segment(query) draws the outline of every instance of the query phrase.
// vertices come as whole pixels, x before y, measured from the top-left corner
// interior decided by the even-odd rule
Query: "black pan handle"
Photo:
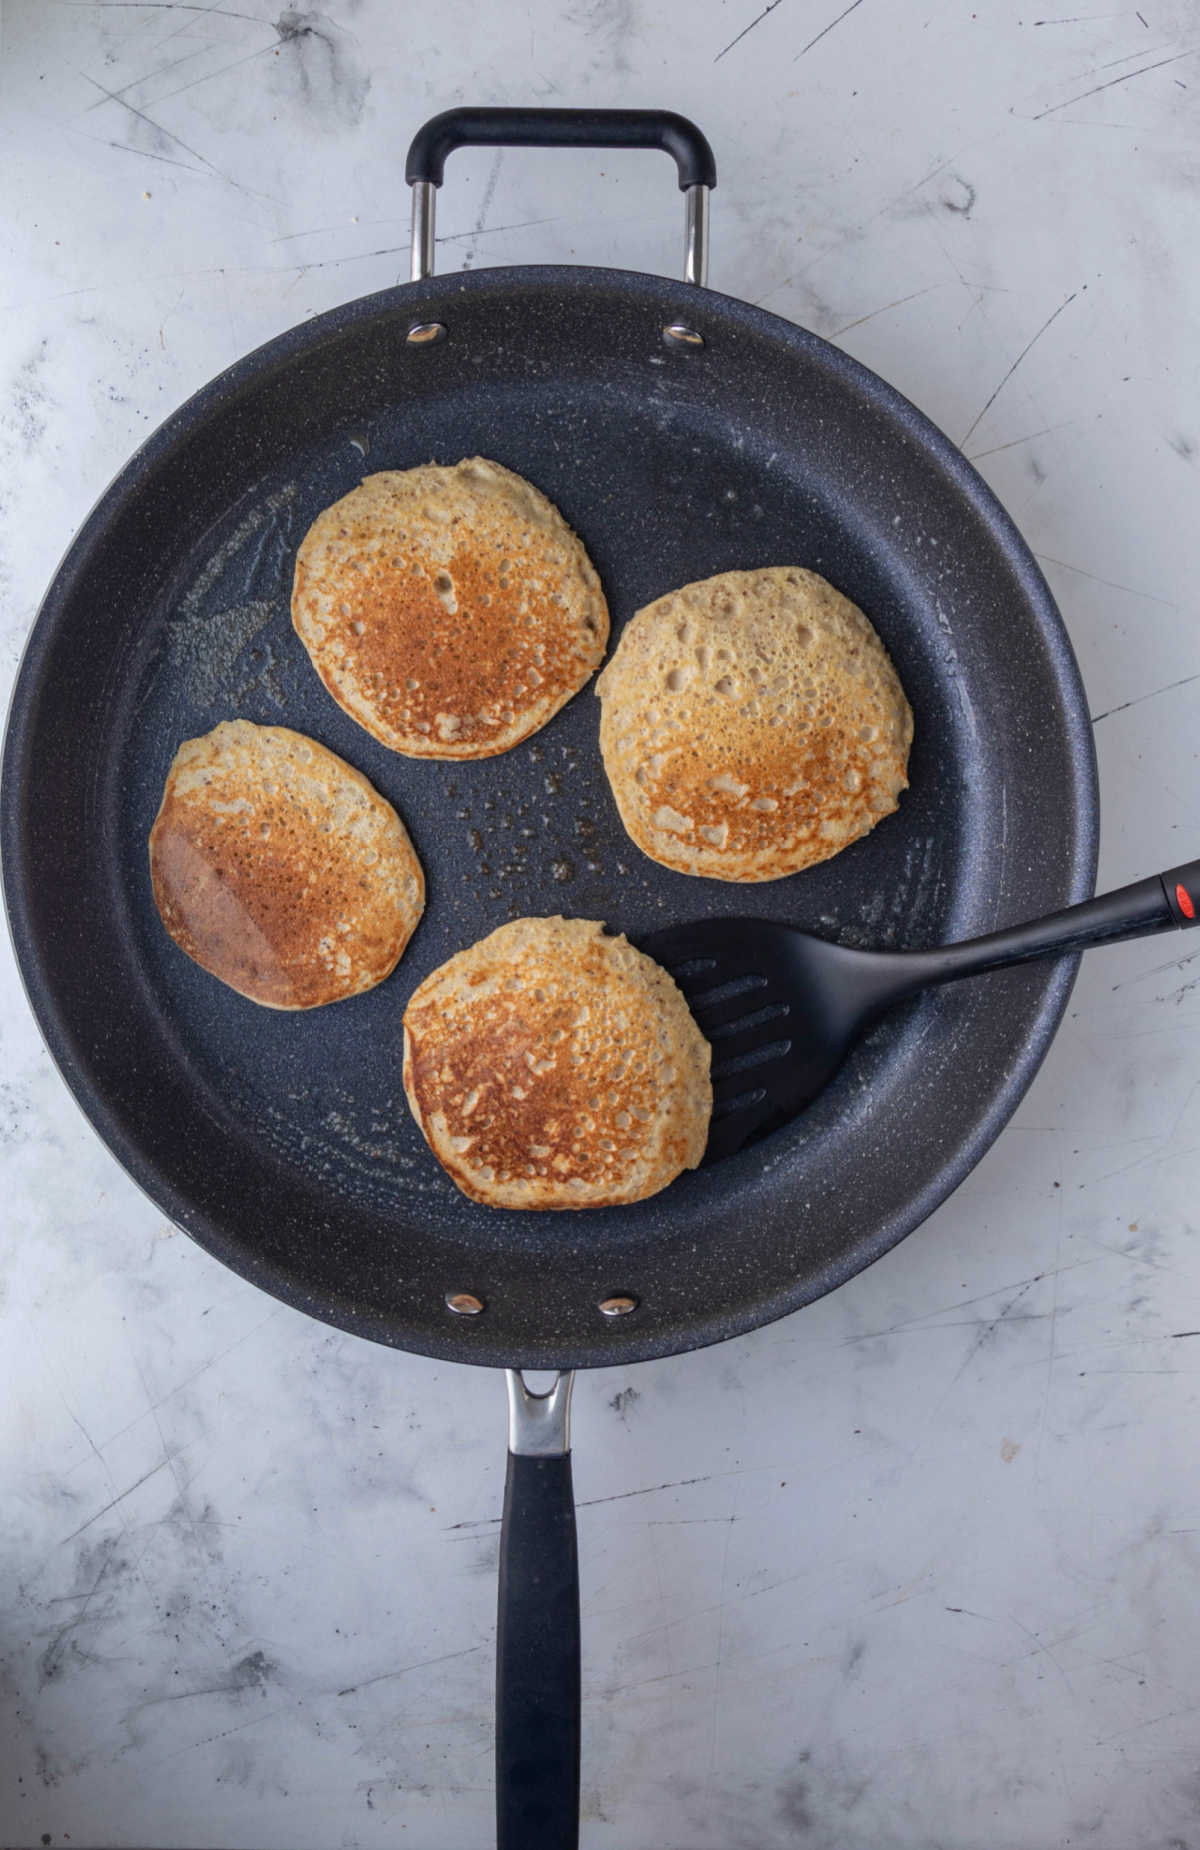
[[[411,279],[418,282],[434,273],[436,190],[442,184],[446,158],[460,146],[647,148],[665,151],[675,160],[686,209],[684,281],[704,285],[707,276],[708,194],[716,184],[716,165],[710,144],[694,122],[674,112],[659,110],[583,109],[526,109],[488,107],[449,109],[425,123],[411,142],[406,162],[406,178],[413,191]],[[409,337],[425,345],[445,335],[441,323],[424,323]]]
[[[684,116],[665,110],[466,107],[447,110],[427,121],[414,137],[407,154],[405,177],[410,185],[424,181],[436,187],[443,183],[445,158],[462,146],[497,146],[656,149],[669,153],[676,162],[680,190],[697,185],[712,188],[716,185],[715,161],[710,144],[696,125]]]
[[[581,1686],[578,1564],[569,1439],[569,1405],[574,1376],[560,1373],[548,1394],[532,1394],[517,1371],[508,1372],[510,1419],[509,1452],[501,1537],[497,1641],[496,1733],[497,1850],[577,1850],[579,1831],[580,1731]]]
[[[904,953],[906,967],[911,957],[914,988],[1053,955],[1070,952],[1200,923],[1200,861],[1193,862],[1081,903],[1039,920],[1025,923],[933,952]]]

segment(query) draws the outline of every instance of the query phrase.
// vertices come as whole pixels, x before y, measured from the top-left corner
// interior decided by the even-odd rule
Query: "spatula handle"
[[[935,951],[912,954],[913,987],[920,987],[1058,954],[1074,952],[1105,943],[1116,942],[1200,923],[1200,860],[1081,903],[1040,920],[1029,922]]]

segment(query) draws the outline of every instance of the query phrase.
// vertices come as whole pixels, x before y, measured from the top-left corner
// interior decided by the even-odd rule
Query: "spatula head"
[[[870,956],[821,941],[787,926],[757,919],[711,919],[668,928],[638,941],[641,949],[667,969],[681,989],[712,1048],[713,1116],[705,1163],[723,1159],[795,1117],[827,1084],[859,1032],[873,997]]]

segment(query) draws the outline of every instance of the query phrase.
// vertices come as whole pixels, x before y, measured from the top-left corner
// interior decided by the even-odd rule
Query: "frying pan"
[[[686,878],[646,861],[625,837],[598,764],[596,702],[586,690],[532,740],[502,757],[462,765],[412,761],[383,749],[328,699],[289,625],[288,598],[295,547],[315,515],[370,471],[484,453],[535,481],[581,536],[606,586],[615,626],[670,587],[728,569],[795,562],[817,569],[867,611],[895,662],[916,716],[910,787],[897,814],[829,863],[755,891],[755,911],[858,943],[916,947],[979,933],[1086,897],[1094,876],[1098,805],[1090,728],[1077,668],[1050,593],[1012,523],[954,446],[893,389],[833,347],[778,317],[703,288],[713,157],[695,125],[663,112],[452,111],[425,126],[411,147],[414,281],[327,312],[261,347],[197,393],[132,458],[83,525],[48,592],[21,663],[4,755],[3,867],[12,934],[32,1006],[55,1061],[103,1140],[163,1211],[219,1259],[274,1295],[349,1332],[435,1357],[561,1374],[543,1397],[510,1371],[510,1456],[501,1567],[497,1778],[500,1843],[528,1850],[577,1841],[579,1613],[567,1424],[571,1369],[668,1355],[750,1330],[814,1300],[887,1251],[953,1190],[996,1137],[1032,1079],[1065,1007],[1077,960],[1001,973],[917,998],[883,1020],[803,1118],[641,1205],[576,1215],[493,1212],[465,1201],[431,1159],[405,1109],[400,1082],[401,1013],[414,986],[448,955],[513,916],[568,912],[640,935],[679,919],[745,911],[740,889]],[[361,769],[404,816],[428,874],[428,912],[397,974],[377,991],[306,1015],[260,1011],[178,955],[152,908],[145,840],[178,742],[237,714],[310,732]],[[687,207],[686,280],[558,265],[433,277],[433,202],[447,152],[464,143],[653,147],[673,154]]]

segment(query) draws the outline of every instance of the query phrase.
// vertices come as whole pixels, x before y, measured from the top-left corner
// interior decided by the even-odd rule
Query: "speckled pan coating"
[[[225,1262],[284,1300],[364,1336],[456,1360],[534,1365],[622,1363],[709,1343],[769,1321],[825,1292],[886,1251],[946,1197],[997,1135],[1036,1070],[1069,995],[1073,964],[1013,970],[926,995],[880,1024],[805,1118],[726,1164],[689,1173],[652,1201],[579,1218],[490,1211],[467,1202],[431,1162],[401,1097],[400,1018],[413,987],[456,949],[516,915],[568,912],[638,934],[695,911],[744,912],[747,892],[644,864],[628,846],[598,761],[598,701],[575,700],[538,736],[502,758],[455,766],[404,760],[373,742],[327,699],[289,625],[288,599],[295,548],[315,515],[370,471],[483,452],[537,482],[580,536],[601,575],[615,625],[673,586],[722,571],[801,559],[870,612],[916,715],[909,790],[896,817],[828,863],[754,892],[754,910],[861,942],[915,946],[1047,911],[1091,891],[1098,811],[1090,730],[1075,662],[1048,591],[1012,525],[960,454],[890,388],[818,339],[756,308],[650,276],[531,267],[441,278],[357,301],[283,335],[205,388],[147,442],[86,521],[47,595],[19,675],[6,744],[3,848],[7,903],[24,978],[50,1050],[98,1132],[162,1209]],[[377,991],[307,1015],[267,1015],[182,960],[158,925],[145,864],[145,840],[177,742],[235,714],[308,732],[358,766],[404,816],[429,880],[426,917],[397,974]],[[682,316],[705,334],[703,349],[670,350],[659,330]],[[446,1291],[477,1292],[485,1314],[456,1319],[442,1302]],[[439,320],[449,338],[425,348],[405,342],[409,324]],[[606,1321],[596,1304],[615,1291],[641,1299],[633,1315]]]

